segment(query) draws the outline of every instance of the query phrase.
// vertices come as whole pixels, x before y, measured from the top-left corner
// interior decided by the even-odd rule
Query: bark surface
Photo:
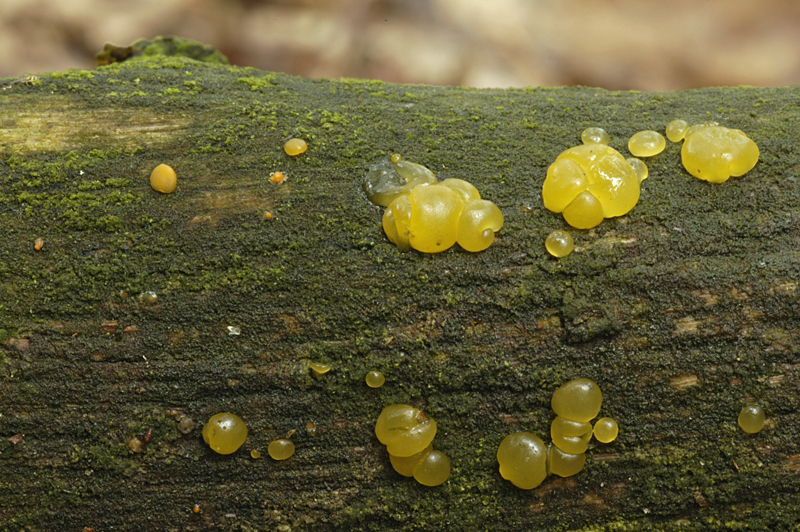
[[[583,88],[488,90],[389,85],[379,82],[310,80],[175,57],[151,56],[97,68],[0,81],[0,528],[6,530],[501,530],[790,529],[800,522],[800,414],[798,408],[800,325],[800,120],[798,88],[734,88],[646,94]],[[546,169],[561,151],[578,143],[585,126],[602,126],[624,154],[628,137],[642,129],[662,130],[674,118],[715,121],[745,131],[761,148],[761,160],[751,173],[716,186],[698,180],[682,169],[678,143],[647,161],[650,172],[635,210],[589,231],[573,231],[577,250],[560,261],[546,254],[543,239],[564,220],[543,208],[540,195]],[[502,209],[507,223],[485,252],[401,253],[382,235],[379,210],[360,191],[367,166],[397,152],[445,177],[465,178]],[[566,479],[550,477],[537,490],[521,491],[499,477],[496,447],[509,432],[528,430],[549,441],[552,390],[575,376],[594,379],[604,391],[603,414],[619,421],[621,436],[612,445],[592,444],[584,472]],[[395,473],[373,430],[380,409],[394,402],[422,406],[440,427],[433,446],[449,455],[454,469],[446,485],[429,489]],[[211,414],[233,411],[248,423],[249,439],[235,455],[218,456],[203,443],[199,430]],[[735,424],[742,405],[761,403],[769,418],[763,432],[747,437]],[[149,188],[148,173],[160,162],[175,167],[180,182],[174,194],[162,195]],[[282,463],[266,457],[267,444],[293,430],[297,453]],[[283,154],[283,141],[292,134],[308,140],[309,151],[295,159]],[[379,390],[366,387],[363,376],[373,368],[385,372],[388,382]],[[307,367],[313,360],[332,364],[331,373],[316,379]],[[127,443],[150,432],[151,440],[136,454]],[[198,424],[188,436],[178,430],[184,417]],[[268,179],[278,169],[288,177],[282,185]],[[156,304],[139,297],[146,290],[158,293]]]

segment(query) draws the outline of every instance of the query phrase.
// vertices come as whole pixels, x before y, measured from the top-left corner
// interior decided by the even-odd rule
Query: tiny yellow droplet
[[[372,388],[378,388],[382,386],[385,382],[385,377],[382,372],[375,370],[368,372],[365,379],[368,386]]]
[[[177,183],[177,179],[175,171],[169,166],[165,164],[160,164],[154,168],[150,176],[150,183],[152,188],[156,191],[167,194],[171,193],[176,189]]]
[[[292,156],[296,156],[306,152],[308,146],[305,140],[297,138],[292,138],[286,142],[284,146],[284,150],[288,155]]]
[[[279,184],[283,183],[285,181],[286,177],[284,173],[280,171],[275,171],[270,177],[270,181],[274,183]]]
[[[258,450],[255,449],[251,450],[250,454],[253,459],[257,459],[260,458],[262,453]]]

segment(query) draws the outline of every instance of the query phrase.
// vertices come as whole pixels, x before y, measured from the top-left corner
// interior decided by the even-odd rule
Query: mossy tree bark
[[[291,530],[537,530],[791,528],[800,523],[800,366],[799,215],[800,90],[740,88],[649,94],[582,88],[491,90],[399,86],[367,81],[317,81],[172,57],[150,57],[82,72],[74,71],[0,83],[0,340],[0,528],[7,530]],[[743,130],[760,145],[762,159],[750,174],[713,186],[685,173],[676,143],[651,160],[639,203],[629,215],[605,221],[593,231],[573,231],[577,251],[560,261],[545,254],[544,237],[565,222],[542,207],[540,192],[547,166],[590,125],[603,126],[623,153],[628,136],[642,129],[661,130],[671,119],[712,120]],[[507,222],[490,249],[474,255],[455,248],[440,254],[400,253],[382,236],[379,210],[360,192],[367,165],[397,152],[432,169],[440,177],[464,177],[502,208]],[[622,431],[616,443],[592,446],[584,472],[567,479],[548,478],[537,490],[521,491],[499,477],[494,454],[504,435],[525,429],[549,440],[550,396],[557,386],[578,375],[596,380],[606,396],[601,414],[617,418]],[[423,406],[440,428],[433,445],[450,455],[454,472],[445,486],[427,489],[394,473],[372,430],[380,409],[396,401]],[[216,455],[201,441],[199,425],[216,412],[232,411],[247,421],[251,435],[243,448],[231,456]],[[769,420],[763,433],[747,437],[735,426],[739,409],[751,400],[765,406]],[[298,452],[284,463],[249,455],[292,429]],[[164,196],[149,189],[148,172],[160,162],[174,166],[180,179],[176,193]],[[311,148],[296,159],[284,155],[281,144],[290,135],[304,137]],[[381,389],[367,389],[363,377],[371,369],[383,370],[388,380]],[[319,380],[309,374],[308,361],[329,362],[334,370]],[[136,455],[126,442],[150,429],[153,439]],[[189,436],[177,429],[183,416],[199,424]],[[289,177],[279,186],[267,178],[278,169]],[[147,306],[138,296],[151,289],[158,302]]]

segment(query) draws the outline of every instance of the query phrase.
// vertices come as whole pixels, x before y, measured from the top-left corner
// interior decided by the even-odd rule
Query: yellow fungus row
[[[439,182],[429,169],[419,164],[403,160],[398,154],[391,157],[391,166],[384,163],[371,167],[364,184],[364,189],[370,201],[377,205],[387,207],[382,220],[382,226],[388,238],[403,252],[413,249],[428,253],[437,253],[448,249],[457,243],[467,251],[476,252],[488,248],[494,240],[495,232],[500,230],[504,221],[502,213],[494,203],[481,198],[477,189],[467,181],[452,178]]]
[[[440,451],[433,450],[432,442],[437,430],[435,421],[416,408],[408,405],[394,404],[384,408],[376,421],[375,433],[381,443],[387,446],[391,462],[395,470],[402,475],[415,478],[419,483],[428,486],[437,486],[442,484],[449,478],[451,467],[449,458]]]

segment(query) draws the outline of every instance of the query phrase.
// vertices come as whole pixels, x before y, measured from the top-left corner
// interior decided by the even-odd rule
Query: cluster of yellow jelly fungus
[[[500,230],[504,221],[502,213],[494,203],[481,198],[477,189],[467,181],[451,178],[438,183],[434,174],[424,166],[404,160],[397,154],[391,157],[391,166],[383,163],[371,167],[364,184],[364,189],[370,201],[377,205],[387,207],[382,219],[382,226],[389,240],[404,252],[414,249],[428,253],[437,253],[448,249],[457,243],[465,250],[475,252],[488,248],[494,240],[495,232]]]
[[[712,183],[721,183],[727,181],[731,176],[738,177],[750,171],[756,164],[760,155],[757,145],[743,131],[715,125],[696,124],[690,127],[685,134],[684,143],[681,150],[681,156],[684,167],[693,176]]]
[[[610,142],[610,137],[606,131],[599,127],[589,127],[584,130],[581,135],[581,139],[584,144],[597,144],[608,145]]]
[[[167,194],[171,193],[176,189],[177,183],[177,177],[175,171],[169,166],[165,164],[160,164],[154,168],[150,176],[150,185],[155,191]]]
[[[658,132],[650,130],[645,130],[636,133],[629,139],[628,146],[630,153],[636,157],[650,157],[662,152],[666,146],[666,142],[663,136]]]
[[[638,202],[640,190],[636,172],[616,150],[601,144],[586,144],[565,150],[548,169],[542,192],[545,207],[554,212],[563,214],[565,221],[577,229],[590,229],[600,224],[604,218],[620,216],[630,211]]]
[[[680,142],[684,137],[687,130],[689,126],[685,120],[677,119],[670,122],[666,127],[666,135],[669,140],[674,143]]]
[[[574,243],[572,236],[568,232],[560,230],[556,230],[547,235],[545,242],[545,246],[548,252],[553,256],[559,258],[565,257],[573,251]]]
[[[516,432],[505,437],[500,444],[496,454],[499,465],[499,470],[502,477],[521,489],[532,489],[540,485],[547,476],[547,450],[543,441],[534,434],[527,432]]]
[[[383,373],[379,371],[375,370],[368,372],[365,378],[366,384],[371,388],[380,388],[385,382],[385,377]]]
[[[238,450],[245,441],[248,433],[246,425],[241,418],[233,414],[225,412],[217,414],[211,417],[207,423],[203,427],[202,434],[205,442],[216,452],[220,454],[230,454]]]
[[[295,445],[290,439],[279,439],[271,442],[268,447],[267,451],[270,457],[278,461],[287,459],[293,455],[295,451]]]
[[[296,138],[292,138],[287,141],[284,145],[284,151],[290,156],[296,156],[306,152],[308,147],[306,141],[302,139]]]
[[[740,413],[738,419],[738,424],[743,431],[748,434],[754,434],[759,432],[763,429],[765,422],[765,413],[761,406],[755,405],[748,405],[743,408]]]

